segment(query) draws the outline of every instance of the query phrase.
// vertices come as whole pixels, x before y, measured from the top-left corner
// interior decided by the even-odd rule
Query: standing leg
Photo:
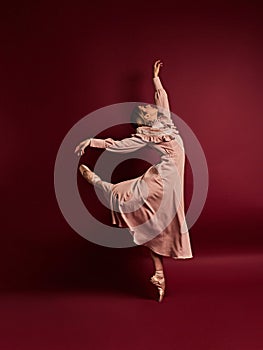
[[[155,269],[156,270],[163,270],[163,262],[162,264],[163,259],[162,255],[160,255],[151,250],[150,249],[151,257],[152,257]]]
[[[159,302],[161,302],[164,296],[165,288],[165,281],[163,269],[163,259],[162,255],[158,254],[151,250],[150,252],[152,257],[155,269],[155,273],[151,278],[151,282],[158,288],[159,296]]]

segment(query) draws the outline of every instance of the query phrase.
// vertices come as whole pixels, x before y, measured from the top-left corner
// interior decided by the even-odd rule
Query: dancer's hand
[[[162,64],[161,60],[157,60],[156,62],[155,60],[154,67],[154,77],[158,77],[160,68],[161,67],[163,66],[163,62]]]
[[[84,149],[88,146],[90,145],[90,139],[85,139],[87,140],[82,141],[76,148],[74,152],[75,154],[76,152],[78,156],[82,156],[84,153]]]

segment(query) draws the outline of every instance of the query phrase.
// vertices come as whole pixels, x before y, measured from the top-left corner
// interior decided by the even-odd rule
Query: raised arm
[[[168,119],[169,122],[173,123],[172,119],[171,118],[170,109],[167,92],[165,90],[163,86],[159,77],[159,73],[160,69],[163,65],[163,63],[159,60],[158,60],[154,63],[153,76],[153,81],[155,89],[155,93],[154,96],[155,100],[155,104],[159,107],[160,112],[164,114]]]
[[[79,156],[83,155],[84,153],[84,149],[88,146],[92,147],[105,149],[107,151],[119,153],[126,153],[133,152],[142,148],[146,146],[147,143],[141,139],[136,137],[129,137],[131,138],[126,138],[122,140],[116,141],[111,138],[104,139],[100,139],[94,138],[88,139],[82,142],[76,147],[75,152]]]

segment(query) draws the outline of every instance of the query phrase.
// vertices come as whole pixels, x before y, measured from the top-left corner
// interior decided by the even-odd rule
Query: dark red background
[[[145,348],[172,348],[179,346],[183,349],[262,349],[260,334],[262,279],[262,225],[262,112],[262,10],[256,2],[152,2],[134,1],[130,3],[77,1],[73,3],[45,1],[5,3],[0,12],[1,30],[1,140],[2,159],[1,176],[2,218],[1,223],[1,304],[2,324],[1,349],[60,349]],[[163,305],[156,304],[150,296],[153,292],[147,281],[153,269],[147,251],[140,247],[120,250],[101,247],[86,241],[70,228],[61,214],[56,201],[53,183],[54,163],[59,146],[67,132],[77,121],[96,109],[119,102],[153,100],[152,67],[154,60],[160,58],[165,62],[160,78],[168,92],[172,111],[184,119],[198,137],[207,158],[210,179],[208,199],[201,216],[190,232],[194,257],[191,261],[165,261],[170,290]],[[191,168],[186,164],[186,203],[191,199],[192,183]],[[113,138],[129,136],[130,128],[113,129]],[[134,174],[122,172],[123,177]],[[137,172],[144,166],[141,162]]]

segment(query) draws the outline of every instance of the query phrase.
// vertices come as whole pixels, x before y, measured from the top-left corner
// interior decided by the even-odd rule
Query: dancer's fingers
[[[160,60],[156,60],[154,64],[155,69],[156,68],[158,63]]]
[[[157,61],[158,65],[160,64],[161,60],[160,59]]]

